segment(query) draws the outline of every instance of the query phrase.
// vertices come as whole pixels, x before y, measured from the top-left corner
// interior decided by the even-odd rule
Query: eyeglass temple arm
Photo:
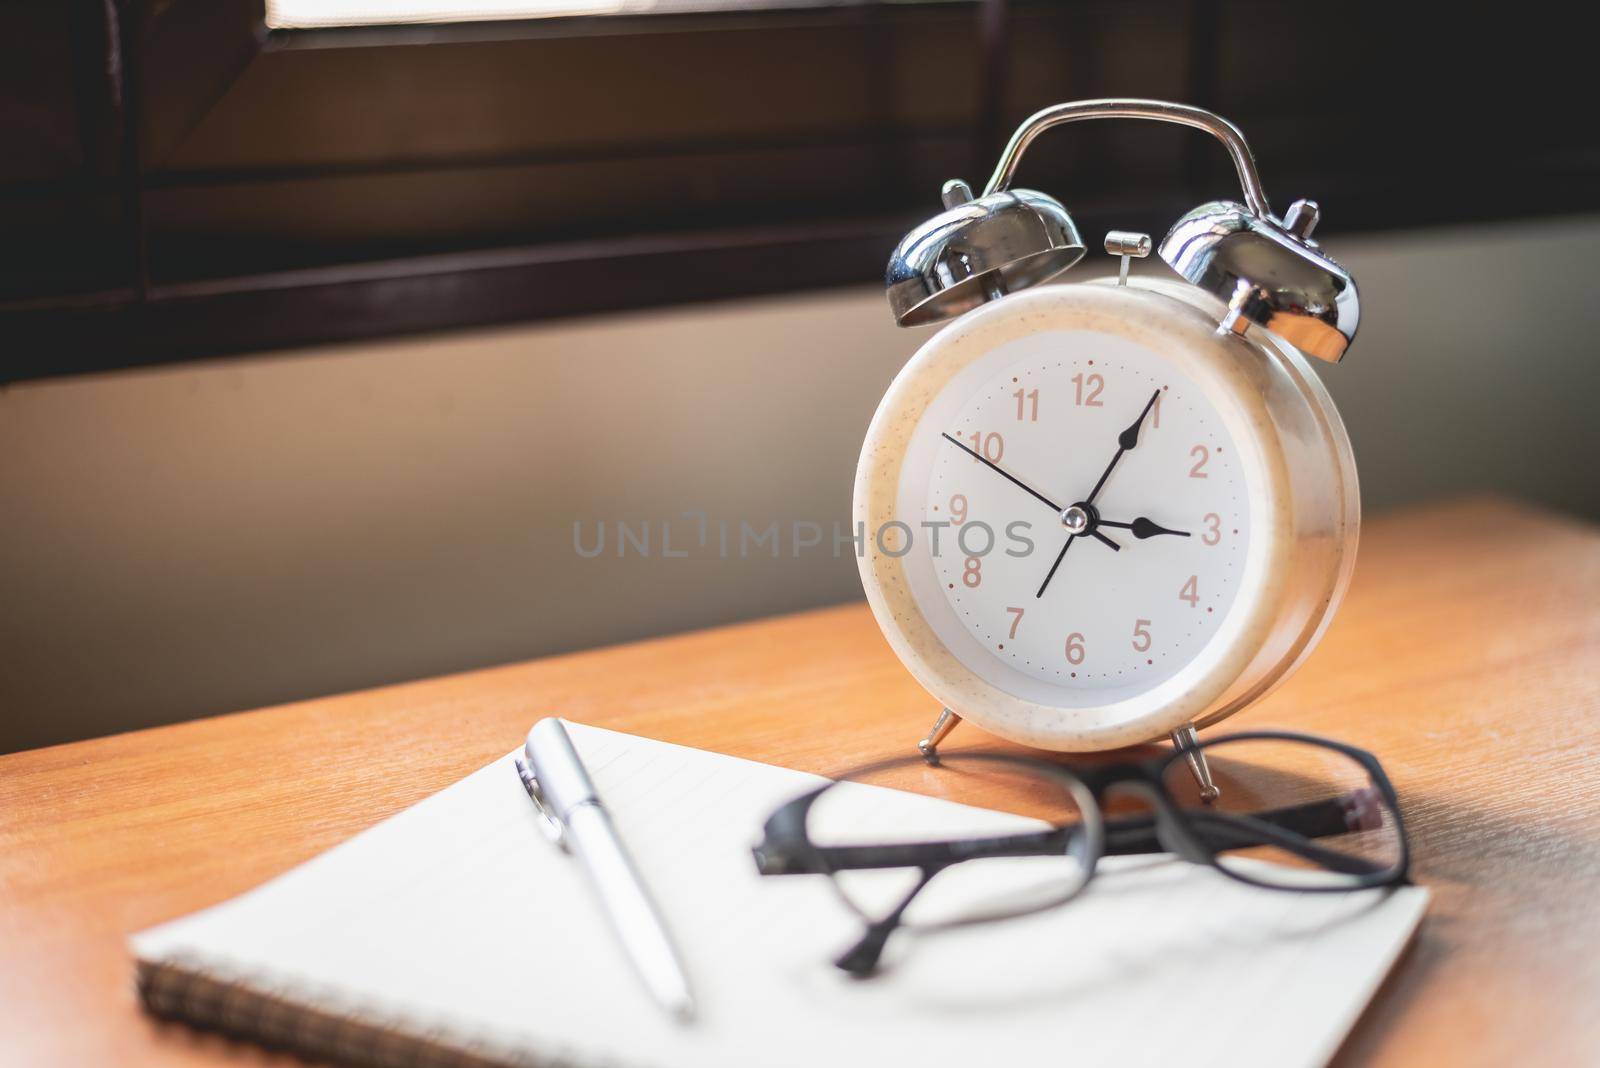
[[[821,865],[815,868],[783,866],[783,870],[768,870],[778,865],[765,864],[759,848],[757,860],[763,874],[791,874],[896,868],[926,867],[939,868],[967,860],[1012,857],[1035,857],[1059,854],[1065,850],[1067,828],[1053,828],[1048,830],[994,838],[918,842],[901,844],[815,847],[812,852]]]
[[[794,863],[799,858],[779,857],[758,846],[755,855],[761,874],[774,875],[906,867],[937,867],[972,859],[1049,856],[1065,852],[1068,828],[1053,829],[1008,836],[897,844],[815,847],[808,851],[815,859],[810,863]],[[1199,822],[1204,844],[1214,852],[1273,845],[1336,869],[1355,859],[1313,846],[1305,839],[1335,835],[1362,828],[1360,822],[1352,823],[1351,794],[1242,816],[1196,810],[1191,816]],[[1168,852],[1150,815],[1107,821],[1104,855],[1139,855]]]
[[[1385,865],[1318,845],[1312,839],[1249,816],[1229,815],[1217,816],[1207,813],[1199,813],[1197,823],[1214,825],[1199,829],[1203,840],[1215,853],[1262,846],[1273,846],[1340,874],[1367,875],[1383,870]]]
[[[889,914],[869,925],[860,940],[834,960],[835,966],[858,978],[867,976],[876,969],[890,935],[900,926],[904,913],[911,903],[942,867],[929,867],[922,870],[920,879]]]
[[[1351,829],[1345,815],[1348,808],[1341,797],[1311,802],[1250,814],[1257,821],[1279,827],[1305,837],[1320,837],[1343,833]],[[1167,851],[1158,838],[1155,818],[1149,814],[1106,821],[1105,855],[1135,855]],[[1243,848],[1264,844],[1258,840],[1259,835],[1250,835],[1233,828],[1219,828],[1214,835],[1208,831],[1207,842],[1217,848]],[[1193,818],[1214,814],[1208,810],[1193,809],[1189,812]],[[1231,814],[1215,813],[1226,818]]]
[[[1272,845],[1344,874],[1368,874],[1383,867],[1366,860],[1316,845],[1311,839],[1333,836],[1355,830],[1376,828],[1364,791],[1357,791],[1335,798],[1251,814],[1237,814],[1194,809],[1189,813],[1193,830],[1212,853]],[[1165,852],[1152,817],[1138,817],[1134,819],[1108,822],[1104,855],[1135,855]]]

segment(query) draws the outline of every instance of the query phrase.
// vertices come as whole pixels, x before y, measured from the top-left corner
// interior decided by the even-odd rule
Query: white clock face
[[[949,383],[916,428],[900,508],[929,558],[912,588],[945,644],[973,671],[1016,696],[1061,706],[1103,705],[1137,696],[1166,681],[1200,655],[1224,627],[1245,580],[1251,528],[1245,465],[1220,413],[1201,389],[1158,352],[1120,336],[1079,330],[1038,332],[1003,344]],[[942,598],[942,612],[924,602]]]

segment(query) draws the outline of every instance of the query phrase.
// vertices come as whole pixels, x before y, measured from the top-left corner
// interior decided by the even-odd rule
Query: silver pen
[[[546,834],[581,863],[615,933],[651,995],[673,1015],[683,1021],[693,1017],[694,1005],[685,971],[662,918],[587,774],[561,719],[552,717],[537,721],[529,731],[525,745],[526,764],[517,760],[518,773],[543,818]]]

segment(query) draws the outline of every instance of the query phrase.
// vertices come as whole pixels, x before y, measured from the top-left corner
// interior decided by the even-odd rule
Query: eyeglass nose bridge
[[[1110,782],[1098,792],[1102,809],[1106,808],[1106,801],[1114,794],[1128,794],[1145,803],[1153,820],[1156,839],[1166,851],[1187,862],[1203,864],[1210,863],[1211,853],[1187,830],[1170,800],[1158,784],[1143,778],[1127,778]],[[1111,817],[1105,817],[1109,829],[1115,822]]]

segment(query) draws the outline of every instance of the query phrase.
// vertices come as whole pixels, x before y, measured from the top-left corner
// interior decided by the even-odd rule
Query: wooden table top
[[[937,710],[893,658],[863,604],[850,605],[0,757],[0,1034],[6,1063],[35,1065],[279,1063],[282,1059],[145,1020],[135,1005],[125,935],[240,893],[452,782],[514,747],[536,715],[557,712],[574,720],[823,773],[910,748]],[[1229,726],[1289,726],[1335,736],[1377,752],[1395,780],[1414,839],[1417,877],[1437,895],[1422,930],[1339,1055],[1339,1064],[1592,1063],[1600,1046],[1600,555],[1600,528],[1500,500],[1471,500],[1412,509],[1368,524],[1351,595],[1319,651],[1287,686]],[[991,741],[965,725],[947,743],[952,748]]]

